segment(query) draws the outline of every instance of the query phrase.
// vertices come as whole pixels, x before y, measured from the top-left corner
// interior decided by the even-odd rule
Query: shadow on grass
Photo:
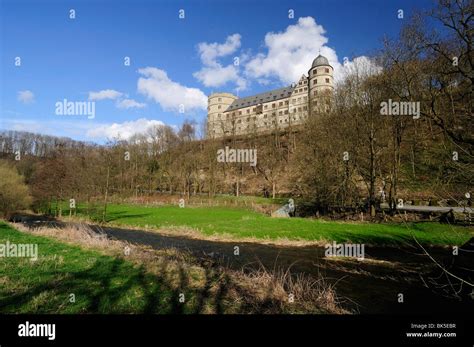
[[[151,215],[151,213],[129,214],[131,213],[123,212],[113,212],[107,213],[106,220],[106,222],[110,222],[115,221],[126,218],[128,219],[131,218],[143,218]],[[91,217],[92,220],[96,222],[101,222],[102,220],[102,215],[100,214],[96,214]]]
[[[178,287],[174,288],[170,286],[170,279],[163,275],[154,275],[147,272],[143,266],[134,267],[129,263],[121,259],[105,257],[99,257],[91,268],[74,272],[53,271],[47,270],[39,274],[40,278],[36,284],[27,286],[18,293],[6,296],[4,292],[0,301],[0,313],[17,313],[21,312],[34,313],[154,313],[164,314],[202,313],[205,307],[204,303],[209,297],[209,289],[218,278],[210,273],[206,273],[206,282],[201,290],[194,288],[190,291],[188,276],[183,268],[179,268],[180,277]],[[187,301],[195,297],[198,304],[194,305],[187,305]],[[75,294],[76,303],[69,303],[70,294]],[[182,303],[179,300],[181,292],[185,295],[186,303]],[[160,273],[165,274],[167,263],[163,263]],[[217,307],[221,307],[221,303],[217,303]]]

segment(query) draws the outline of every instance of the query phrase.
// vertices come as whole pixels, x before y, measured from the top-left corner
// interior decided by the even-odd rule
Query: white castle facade
[[[247,97],[241,98],[229,93],[213,93],[208,97],[207,138],[215,138],[232,135],[246,135],[254,133],[260,133],[283,129],[294,126],[298,126],[304,123],[305,119],[316,112],[327,111],[330,105],[330,97],[334,89],[333,68],[324,56],[319,55],[313,62],[307,76],[303,75],[298,82],[286,87]]]

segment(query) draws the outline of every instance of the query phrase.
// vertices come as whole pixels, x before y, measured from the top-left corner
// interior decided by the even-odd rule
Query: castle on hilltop
[[[241,98],[229,93],[212,93],[208,99],[207,138],[214,138],[232,135],[246,135],[254,133],[260,133],[287,128],[293,126],[301,125],[311,113],[328,111],[330,104],[330,97],[333,91],[333,68],[324,56],[319,55],[313,62],[307,76],[303,74],[299,81],[290,86],[247,97]]]

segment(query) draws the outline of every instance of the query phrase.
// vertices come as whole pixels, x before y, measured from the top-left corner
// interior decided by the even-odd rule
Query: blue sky
[[[432,1],[369,0],[257,1],[41,1],[1,0],[1,41],[0,129],[23,130],[103,143],[107,137],[119,136],[126,137],[152,125],[161,123],[178,126],[187,118],[200,123],[206,118],[206,98],[211,92],[225,91],[244,96],[289,84],[308,70],[312,60],[320,52],[328,57],[339,77],[344,75],[344,56],[351,63],[354,59],[370,55],[380,48],[383,36],[395,37],[404,21],[396,17],[400,8],[407,19],[414,10],[431,7]],[[72,102],[95,102],[95,115],[93,119],[84,115],[57,115],[56,103],[65,99]],[[124,65],[125,57],[130,57],[130,66]],[[184,9],[184,19],[179,18],[179,10]],[[21,59],[21,66],[15,66],[17,56]],[[294,10],[294,18],[289,18],[289,10]],[[75,19],[70,18],[72,8],[75,12]]]

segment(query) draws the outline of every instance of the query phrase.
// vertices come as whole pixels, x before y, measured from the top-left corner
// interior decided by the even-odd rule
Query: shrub
[[[16,169],[5,161],[0,161],[0,214],[7,219],[13,212],[28,208],[32,201],[27,185],[25,184],[22,176],[18,174]]]

